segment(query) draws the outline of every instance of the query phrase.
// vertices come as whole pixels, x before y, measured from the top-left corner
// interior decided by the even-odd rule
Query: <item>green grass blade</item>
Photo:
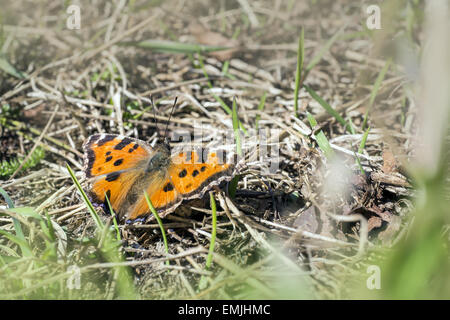
[[[230,47],[220,46],[212,46],[195,44],[176,42],[172,41],[150,40],[144,40],[146,41],[134,42],[124,42],[120,45],[129,46],[134,46],[158,52],[171,53],[193,54],[199,52],[204,53],[220,51],[231,49]]]
[[[354,153],[355,158],[361,173],[362,174],[363,174],[364,176],[365,172],[363,168],[359,157],[358,158],[358,154]]]
[[[230,61],[228,60],[223,63],[222,72],[222,74],[228,78],[235,81],[236,79],[237,81],[236,77],[228,72],[229,66]]]
[[[330,159],[334,157],[334,152],[328,140],[322,130],[320,130],[315,136],[315,137],[320,149],[322,150],[327,158]],[[307,118],[313,130],[316,125],[317,127],[317,122],[315,118],[309,113],[307,113]]]
[[[235,197],[238,184],[238,183],[240,179],[240,175],[237,175],[233,177],[233,178],[230,182],[228,188],[228,192],[230,196],[230,198],[234,199]]]
[[[313,58],[307,66],[306,69],[306,73],[309,73],[310,70],[314,68],[316,64],[320,61],[325,53],[329,50],[332,45],[339,37],[343,31],[345,27],[346,26],[344,26],[334,34],[332,38],[330,38],[320,50]]]
[[[0,250],[3,251],[9,255],[9,256],[17,258],[20,258],[20,255],[15,251],[11,248],[7,246],[3,245],[0,245]]]
[[[121,244],[120,239],[120,233],[116,234],[116,239],[114,238],[107,225],[101,223],[102,229],[98,228],[99,238],[98,247],[102,256],[108,261],[112,263],[117,263],[119,264],[124,261],[123,257],[118,248]],[[117,291],[119,299],[137,299],[139,296],[135,289],[133,282],[133,277],[130,269],[124,266],[114,266],[115,273],[114,277],[117,284]],[[112,217],[116,228],[116,232],[119,232],[115,216]],[[107,196],[106,198],[112,214],[114,215],[114,212],[111,207]]]
[[[294,108],[295,116],[298,117],[298,96],[300,88],[302,82],[304,58],[304,28],[302,28],[298,43],[297,61],[296,76],[295,81],[294,102]]]
[[[209,76],[204,65],[203,59],[200,53],[198,56],[199,63],[203,73],[206,79],[207,78],[208,79],[207,84],[210,89],[214,88],[209,80]],[[222,107],[227,113],[231,115],[232,113],[232,111],[228,105],[219,97],[213,93],[212,92],[213,97],[220,103]]]
[[[216,204],[213,192],[210,192],[210,199],[212,214],[212,228],[211,239],[206,264],[205,266],[207,270],[209,270],[211,266],[213,258],[213,254],[214,250],[217,231],[217,221]]]
[[[237,109],[236,99],[234,97],[233,102],[233,110],[232,114],[233,126],[236,144],[236,152],[239,157],[239,158],[243,156],[242,146],[241,135],[240,137],[239,126],[239,122],[238,118]],[[231,181],[229,185],[228,190],[230,197],[233,198],[235,197],[236,191],[240,177],[240,175],[236,175]]]
[[[363,123],[362,127],[364,131],[365,126],[366,128],[369,113],[375,101],[378,92],[382,82],[384,79],[387,72],[392,61],[392,59],[391,58],[386,61],[386,62],[384,66],[378,75],[374,85],[372,89],[367,110],[365,114]]]
[[[158,214],[151,201],[148,196],[147,192],[145,190],[144,192],[144,196],[148,205],[149,208],[155,217],[160,228],[162,235],[166,253],[169,254],[168,245],[167,239],[164,227],[162,223],[161,219]],[[166,261],[166,265],[168,265],[170,264],[168,260]]]
[[[364,174],[365,174],[365,172],[362,165],[359,156],[358,158],[358,154],[362,154],[363,150],[364,150],[367,139],[370,129],[371,128],[367,128],[367,129],[364,133],[360,144],[358,150],[358,152],[354,154],[355,156],[355,158],[361,173]]]
[[[0,235],[2,235],[6,238],[12,242],[16,243],[21,249],[24,256],[32,256],[32,252],[30,247],[26,240],[25,240],[18,236],[16,236],[10,233],[3,230],[0,230]],[[23,248],[26,248],[24,251]]]
[[[96,224],[97,228],[99,231],[103,230],[104,226],[104,225],[94,208],[88,197],[82,188],[73,171],[69,165],[70,164],[66,164],[67,169],[71,177],[83,199],[92,217]]]
[[[40,221],[45,221],[41,215],[37,213],[33,207],[20,207],[16,208],[12,208],[9,210],[19,215],[26,217],[31,217]]]
[[[219,102],[223,109],[229,114],[231,114],[231,110],[227,104],[218,96],[212,93],[213,96],[216,101]]]
[[[9,74],[15,77],[20,79],[24,79],[27,75],[26,74],[19,71],[14,68],[2,54],[0,54],[0,69]]]
[[[45,212],[45,220],[41,221],[41,225],[43,230],[49,238],[52,242],[53,241],[57,238],[56,235],[54,227],[52,222],[50,216],[46,210]]]
[[[222,74],[227,75],[228,73],[229,65],[229,61],[227,61],[229,60],[225,61],[222,67]]]
[[[311,128],[313,128],[317,126],[317,122],[315,118],[308,112],[307,113],[307,118],[310,124]]]
[[[322,130],[316,136],[317,142],[319,146],[319,148],[323,151],[325,155],[328,159],[332,159],[334,156],[334,152],[330,145],[328,140]]]
[[[347,123],[349,130],[352,135],[356,134],[356,129],[355,131],[354,125],[350,117],[349,117],[347,121]]]
[[[262,112],[265,106],[265,103],[267,95],[267,92],[264,92],[263,96],[261,97],[260,102],[258,106],[258,110]],[[258,131],[259,125],[259,121],[261,117],[258,113],[255,118],[255,125],[256,131]]]
[[[26,241],[23,231],[22,227],[19,220],[13,217],[12,219],[14,228],[16,235],[21,241],[21,243],[27,243],[25,244],[27,245],[23,246],[19,244],[23,256],[31,257],[32,255],[31,249]],[[0,187],[0,194],[2,195],[6,202],[8,206],[11,210],[14,209],[14,204],[12,200],[4,189]]]
[[[4,189],[0,187],[0,194],[2,195],[6,202],[9,208],[14,208],[14,204],[12,200]]]
[[[239,128],[240,130],[239,123],[239,119],[237,111],[237,105],[236,100],[237,99],[233,98],[232,115],[232,120],[235,138],[236,144],[236,153],[241,157],[243,156],[242,145],[242,143]]]
[[[371,128],[367,128],[366,131],[365,131],[361,141],[360,145],[358,149],[358,154],[361,154],[365,147],[365,146],[368,136],[370,129]]]
[[[117,247],[121,245],[120,239],[114,239],[111,232],[101,220],[89,199],[82,188],[69,165],[67,164],[66,166],[73,181],[87,206],[89,211],[97,226],[98,240],[98,245],[99,253],[108,261],[112,263],[118,263],[123,262],[123,258]],[[127,267],[121,266],[114,267],[115,273],[116,290],[118,294],[119,299],[136,299],[140,297],[135,290],[131,272]]]
[[[113,220],[114,226],[116,233],[116,238],[120,243],[121,239],[120,232],[116,218],[115,213],[111,205],[110,201],[108,197],[105,192],[105,198],[107,202],[108,207]]]
[[[335,110],[324,100],[316,93],[313,89],[306,85],[304,85],[304,87],[313,98],[331,115],[343,126],[348,130],[349,130],[349,128],[348,124],[342,116]]]
[[[216,204],[213,192],[209,192],[210,196],[210,200],[212,215],[212,228],[210,244],[208,253],[205,265],[205,269],[208,270],[210,269],[212,264],[215,245],[217,232],[217,213]],[[199,285],[199,289],[202,290],[207,287],[207,279],[204,275],[200,278]]]
[[[382,82],[389,68],[392,61],[392,60],[390,57],[386,62],[383,68],[378,75],[373,88],[371,92],[369,103],[370,106],[372,106],[375,100],[376,96],[378,92]]]
[[[46,220],[31,207],[21,207],[17,208],[12,208],[8,210],[12,212],[23,217],[30,217],[39,221],[39,223],[41,226],[43,234],[48,238],[47,240],[51,241],[52,237],[51,231],[46,224]],[[21,227],[20,222],[18,219],[13,218],[14,222],[18,226],[15,225],[16,235],[26,241]],[[25,251],[24,256],[32,256],[31,252],[27,248],[23,248]]]

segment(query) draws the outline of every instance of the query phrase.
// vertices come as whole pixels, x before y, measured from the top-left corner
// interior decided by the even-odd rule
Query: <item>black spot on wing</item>
[[[92,176],[92,168],[95,161],[95,154],[93,150],[92,149],[88,149],[87,152],[87,163],[86,170],[85,174],[87,178],[93,177]]]
[[[139,145],[136,143],[133,147],[128,150],[129,153],[131,153],[138,148],[139,148]]]
[[[206,166],[202,166],[200,170],[202,172],[204,172],[206,170]]]
[[[116,136],[112,135],[107,135],[96,143],[98,144],[96,145],[101,146],[110,141],[114,140]]]
[[[194,170],[192,173],[192,176],[195,177],[199,174],[199,171],[198,170]]]
[[[129,145],[132,141],[132,140],[128,138],[125,138],[117,144],[114,148],[116,150],[122,150],[125,146]]]
[[[186,177],[187,173],[186,169],[183,169],[183,170],[179,172],[178,176],[181,178],[182,178]]]
[[[120,172],[112,172],[107,175],[105,180],[109,182],[114,181],[120,176]]]
[[[113,157],[112,156],[108,156],[105,160],[105,162],[110,162],[108,161],[112,160]]]
[[[198,197],[200,192],[202,191],[204,192],[209,185],[214,181],[221,178],[225,177],[224,180],[229,180],[232,178],[233,166],[230,166],[230,167],[222,171],[216,173],[208,177],[203,181],[201,185],[197,187],[190,192],[186,193],[183,194],[183,198],[187,198]],[[186,187],[187,191],[191,188],[192,184],[190,182]]]
[[[163,189],[164,192],[168,192],[173,190],[174,189],[174,185],[173,187],[172,182],[171,184],[170,182],[166,184]]]
[[[106,152],[106,156],[109,156],[111,153],[111,151],[107,151],[109,152]]]
[[[121,163],[122,165],[123,159],[119,159],[114,162],[114,166],[119,166]]]

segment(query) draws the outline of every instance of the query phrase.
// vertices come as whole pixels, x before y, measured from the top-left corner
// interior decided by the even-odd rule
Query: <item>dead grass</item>
[[[378,258],[405,234],[412,190],[402,164],[408,162],[413,147],[414,103],[408,91],[409,79],[394,61],[380,82],[375,100],[372,96],[374,83],[388,58],[373,55],[374,34],[364,29],[361,4],[342,0],[316,4],[305,1],[259,1],[245,7],[246,2],[169,1],[156,5],[145,1],[117,2],[117,7],[106,1],[96,8],[82,6],[82,30],[68,30],[65,26],[66,13],[60,2],[45,1],[26,9],[21,2],[7,3],[3,16],[3,49],[13,67],[28,74],[23,80],[2,73],[0,82],[1,104],[11,111],[1,113],[1,160],[24,157],[36,146],[45,149],[45,157],[36,165],[0,182],[17,206],[30,206],[62,227],[67,236],[67,249],[59,264],[60,271],[73,264],[81,266],[83,291],[79,298],[117,298],[116,283],[112,266],[123,264],[131,268],[138,294],[143,298],[162,299],[186,298],[217,299],[262,298],[344,298],[353,296],[353,288],[365,283],[366,269],[373,257]],[[279,149],[278,170],[272,174],[261,173],[268,163],[251,153],[241,171],[236,197],[232,199],[225,191],[215,192],[218,208],[217,237],[212,269],[204,269],[212,228],[208,198],[183,204],[176,213],[163,219],[169,242],[169,255],[165,254],[158,223],[119,225],[126,262],[111,263],[95,253],[95,225],[79,196],[65,167],[67,162],[82,180],[81,145],[90,134],[102,132],[128,135],[154,143],[158,136],[150,103],[151,96],[156,106],[156,119],[160,123],[167,121],[175,96],[179,102],[167,128],[171,131],[183,130],[192,133],[194,123],[202,123],[206,134],[233,129],[231,117],[224,109],[223,102],[230,108],[235,97],[242,126],[250,133],[258,119],[259,128],[280,130],[271,139]],[[340,29],[337,37],[305,79],[305,83],[352,125],[354,132],[349,132],[302,87],[299,92],[298,118],[294,112],[294,99],[297,41],[303,26],[305,41],[305,65],[309,64]],[[233,45],[234,49],[221,54],[207,53],[178,54],[145,50],[128,43],[151,39],[208,45]],[[26,298],[41,293],[45,299],[49,284],[41,282],[48,274],[36,280],[38,290],[22,293],[0,292],[0,296]],[[328,160],[316,144],[316,135],[322,129],[337,157]],[[368,123],[370,130],[364,149],[358,156],[364,175],[355,158],[365,131],[363,121],[370,104]],[[0,229],[12,230],[11,218],[7,215],[0,218]],[[306,115],[308,111],[319,125],[311,129]],[[207,276],[207,286],[198,287],[201,276]],[[244,148],[254,148],[256,143],[247,138]],[[0,245],[15,247],[8,240],[1,238]],[[265,98],[264,108],[257,110],[263,94]],[[400,22],[391,32],[404,30]],[[73,297],[67,289],[61,289],[67,297]]]

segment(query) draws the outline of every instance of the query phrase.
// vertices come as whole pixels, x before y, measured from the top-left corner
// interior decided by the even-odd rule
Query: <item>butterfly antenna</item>
[[[172,109],[167,122],[164,134],[164,138],[167,138],[166,134],[167,132],[168,126],[172,115],[177,102],[177,98],[176,96],[174,103],[172,107]]]

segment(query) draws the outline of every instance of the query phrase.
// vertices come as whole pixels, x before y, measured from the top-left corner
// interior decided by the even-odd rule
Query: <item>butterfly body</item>
[[[147,172],[151,172],[156,170],[167,169],[170,165],[170,148],[169,146],[165,144],[161,144],[161,145],[156,146],[154,155],[149,160],[147,164],[146,171]]]
[[[105,203],[107,196],[115,213],[121,218],[132,220],[149,215],[149,208],[144,196],[144,191],[146,191],[153,205],[161,217],[173,211],[185,199],[200,198],[212,186],[231,179],[235,165],[222,161],[217,152],[191,151],[172,154],[169,144],[165,141],[152,147],[147,143],[140,140],[122,136],[109,134],[97,134],[89,137],[83,146],[84,154],[84,173],[89,182],[89,189],[91,197],[95,203]]]

